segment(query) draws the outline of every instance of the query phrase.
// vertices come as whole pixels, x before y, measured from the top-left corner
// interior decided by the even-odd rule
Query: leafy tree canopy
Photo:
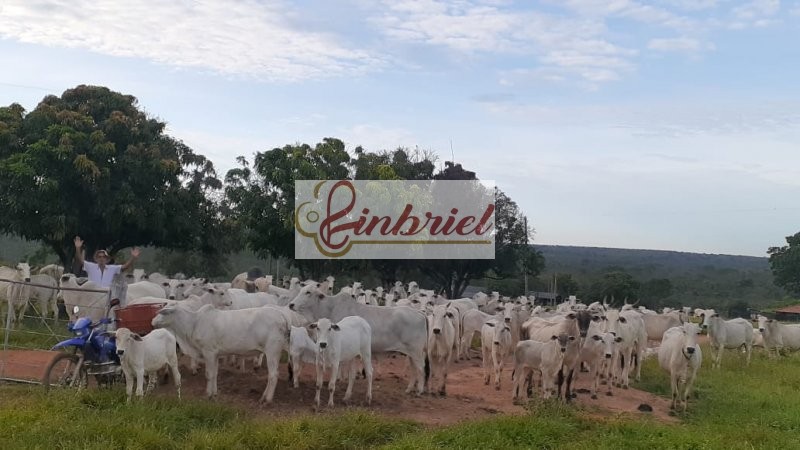
[[[768,252],[769,256],[769,261],[774,277],[775,284],[782,287],[795,295],[800,295],[800,231],[796,235],[786,237],[787,246],[769,248]]]
[[[169,248],[194,248],[205,252],[216,251],[230,233],[211,197],[221,186],[211,162],[165,132],[166,124],[140,110],[135,97],[118,93],[103,87],[82,85],[64,92],[61,97],[47,96],[29,114],[18,104],[0,108],[0,208],[0,230],[18,235],[30,240],[40,240],[51,247],[66,265],[73,251],[72,237],[79,235],[86,239],[88,255],[96,248],[106,248],[113,253],[123,248],[135,245],[153,245]]]

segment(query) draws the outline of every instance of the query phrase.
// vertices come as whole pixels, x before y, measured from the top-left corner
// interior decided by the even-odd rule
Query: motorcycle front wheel
[[[42,379],[42,384],[46,392],[52,388],[56,389],[85,387],[87,382],[87,376],[85,368],[79,365],[80,361],[80,356],[75,354],[70,354],[65,352],[56,355],[49,363]]]

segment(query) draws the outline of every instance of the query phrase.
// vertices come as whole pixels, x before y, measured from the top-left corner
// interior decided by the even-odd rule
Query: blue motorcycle
[[[68,330],[73,333],[74,337],[58,343],[51,350],[61,352],[56,354],[46,368],[42,383],[46,391],[52,387],[67,388],[83,388],[89,386],[90,376],[94,379],[99,386],[109,386],[124,379],[116,349],[114,334],[106,331],[107,325],[114,321],[106,316],[95,323],[88,317],[80,317],[74,321],[68,324]],[[73,312],[77,317],[80,309],[76,306]],[[111,307],[116,306],[113,301]]]

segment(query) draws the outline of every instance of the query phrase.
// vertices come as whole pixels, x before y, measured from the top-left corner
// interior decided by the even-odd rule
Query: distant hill
[[[725,313],[732,308],[763,308],[786,299],[785,292],[773,284],[773,277],[766,257],[759,257],[693,253],[669,251],[545,245],[535,245],[545,258],[547,267],[539,279],[539,287],[547,287],[554,274],[570,274],[579,286],[578,293],[588,295],[605,273],[620,271],[628,273],[643,286],[656,280],[669,280],[672,294],[660,299],[648,298],[642,293],[641,302],[652,307],[665,305],[678,306],[713,307]]]
[[[767,257],[736,256],[732,255],[694,253],[656,250],[628,249],[547,245],[534,245],[546,257],[546,273],[561,272],[588,273],[615,266],[625,268],[630,274],[648,276],[653,278],[688,275],[705,270],[732,270],[750,272],[769,272],[769,265]]]

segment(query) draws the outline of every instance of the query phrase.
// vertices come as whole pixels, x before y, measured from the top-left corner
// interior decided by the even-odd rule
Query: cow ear
[[[332,324],[331,326],[331,330],[332,329],[336,331],[339,331],[340,329],[339,325],[337,324]]]
[[[449,312],[445,314],[447,315],[446,316],[449,318],[454,318],[454,317],[453,313]]]
[[[575,319],[576,317],[577,316],[573,313],[569,313],[566,317],[569,319]]]
[[[308,328],[313,329],[317,329],[318,325],[316,322],[314,323],[312,323],[308,325]]]
[[[712,317],[719,317],[719,315],[720,314],[716,313],[711,316]]]
[[[137,334],[134,333],[130,336],[136,341],[142,341],[142,337]]]
[[[503,311],[505,309],[499,306],[494,309],[499,312],[499,311]]]
[[[551,338],[551,340],[557,340],[558,338],[558,336],[554,335],[552,335]]]
[[[496,326],[495,325],[494,323],[490,322],[486,322],[485,325],[492,327]]]
[[[613,340],[617,343],[619,343],[623,341],[624,340],[620,337],[617,337]]]
[[[773,319],[768,319],[767,321],[768,323],[772,323],[773,321]]]
[[[511,328],[507,326],[503,328],[505,329],[503,330],[509,331],[507,332],[511,332]]]
[[[593,334],[592,339],[596,341],[600,341],[602,338],[598,335],[594,335]]]
[[[619,322],[625,324],[623,323],[627,323],[627,319],[623,317],[619,317]]]

